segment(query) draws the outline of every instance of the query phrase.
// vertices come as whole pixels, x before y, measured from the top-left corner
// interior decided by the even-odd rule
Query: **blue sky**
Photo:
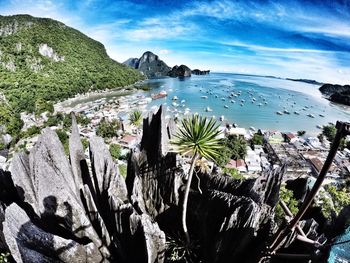
[[[283,77],[316,79],[325,82],[350,84],[350,1],[309,1],[305,0],[273,1],[239,1],[217,0],[210,1],[154,0],[129,0],[117,1],[105,0],[101,1],[93,0],[79,1],[70,0],[64,1],[42,0],[14,0],[6,1],[0,0],[0,15],[23,14],[53,18],[79,30],[104,44],[110,56],[121,63],[130,57],[140,57],[144,51],[149,50],[157,54],[170,66],[177,64],[185,64],[192,68],[209,69],[213,71],[271,75]]]

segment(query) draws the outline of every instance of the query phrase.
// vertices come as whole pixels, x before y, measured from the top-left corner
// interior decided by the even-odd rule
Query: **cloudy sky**
[[[53,18],[79,30],[104,44],[110,56],[121,63],[130,57],[140,57],[144,51],[149,50],[157,54],[170,66],[177,64],[185,64],[192,68],[210,69],[219,72],[231,72],[278,76],[283,77],[315,79],[319,81],[335,83],[350,83],[350,0],[337,1],[333,0],[311,1],[304,0],[268,1],[239,1],[217,0],[211,1],[153,0],[87,0],[83,1],[75,0],[58,1],[50,0],[0,0],[0,15],[29,14],[35,16]]]

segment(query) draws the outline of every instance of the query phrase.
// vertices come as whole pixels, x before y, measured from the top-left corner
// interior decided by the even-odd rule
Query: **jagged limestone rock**
[[[91,262],[101,262],[102,258],[95,244],[91,242],[85,245],[82,245],[72,240],[65,239],[59,236],[46,232],[35,225],[32,222],[23,210],[16,204],[13,204],[6,208],[4,228],[4,232],[7,244],[9,247],[12,255],[17,263],[26,262]]]
[[[129,202],[125,182],[119,173],[118,169],[102,139],[98,137],[91,139],[90,143],[91,169],[88,168],[88,163],[85,159],[75,118],[73,116],[72,127],[72,134],[70,138],[70,164],[64,153],[62,145],[59,141],[57,134],[49,129],[45,130],[28,156],[19,153],[14,159],[12,166],[12,174],[15,184],[12,189],[15,194],[5,194],[12,204],[5,209],[6,242],[9,246],[11,253],[18,262],[133,262],[162,263],[164,259],[165,236],[156,223],[147,214],[139,214]]]

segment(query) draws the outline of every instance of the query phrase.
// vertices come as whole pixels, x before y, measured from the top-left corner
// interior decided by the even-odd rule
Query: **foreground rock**
[[[285,168],[266,171],[258,178],[241,181],[221,174],[217,168],[210,174],[202,173],[196,169],[189,196],[188,223],[192,243],[188,245],[184,243],[181,226],[181,204],[184,192],[186,167],[182,158],[172,151],[169,142],[175,131],[176,126],[172,120],[166,122],[162,106],[157,113],[144,119],[141,146],[132,151],[128,161],[128,168],[126,182],[121,176],[102,138],[97,137],[90,139],[90,157],[88,161],[85,157],[76,122],[73,117],[68,160],[56,134],[49,129],[45,130],[29,155],[17,154],[14,158],[11,168],[11,174],[0,171],[0,184],[5,187],[0,188],[0,220],[3,224],[4,236],[0,235],[0,246],[10,250],[16,262],[133,262],[137,263],[188,262],[221,263],[237,260],[237,262],[258,262],[263,251],[277,229],[274,219],[274,210],[279,198],[279,190]],[[311,245],[297,244],[295,231],[284,240],[281,250],[287,253],[313,253],[318,250]],[[306,236],[323,243],[326,239],[318,231],[318,224],[312,219],[304,219],[301,224]],[[343,218],[349,214],[344,210]]]
[[[97,137],[90,141],[91,174],[84,156],[75,120],[73,126],[70,142],[70,163],[68,160],[56,133],[48,129],[43,133],[29,155],[19,154],[15,156],[11,166],[12,177],[19,199],[13,198],[12,203],[5,208],[5,219],[3,224],[6,243],[14,259],[18,262],[163,262],[165,243],[165,236],[156,223],[146,214],[138,213],[128,201],[126,185],[110,155],[108,150],[102,139]]]

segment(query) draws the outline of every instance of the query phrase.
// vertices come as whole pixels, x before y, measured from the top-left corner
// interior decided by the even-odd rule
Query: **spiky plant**
[[[143,119],[142,114],[143,113],[139,110],[137,110],[133,111],[129,116],[129,119],[130,123],[138,127],[139,126],[141,125]]]
[[[184,196],[182,211],[182,225],[187,243],[190,243],[190,237],[187,228],[186,220],[188,197],[195,164],[199,157],[202,157],[208,160],[214,160],[219,157],[219,153],[222,148],[221,139],[217,138],[220,133],[219,126],[214,119],[208,119],[198,115],[194,115],[191,117],[183,119],[172,143],[175,147],[176,151],[183,155],[187,155],[192,157],[189,172],[187,176],[186,188]]]

